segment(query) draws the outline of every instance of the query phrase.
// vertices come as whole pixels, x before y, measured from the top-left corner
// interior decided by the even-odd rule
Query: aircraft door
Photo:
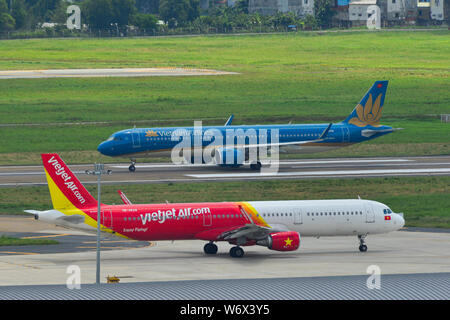
[[[345,126],[342,128],[343,138],[343,142],[348,142],[350,140],[350,136],[349,129],[347,126]]]
[[[212,215],[210,211],[208,210],[205,211],[207,212],[203,212],[203,226],[208,227],[206,226],[211,226],[212,224]]]
[[[113,222],[112,211],[110,210],[102,210],[101,215],[101,230],[112,229],[113,227]]]
[[[366,223],[374,223],[375,221],[375,217],[372,206],[369,204],[365,204],[364,207],[364,209],[366,217]]]
[[[293,208],[292,210],[294,214],[294,224],[301,224],[303,223],[302,218],[302,213],[300,208]]]
[[[135,129],[133,130],[132,131],[132,144],[133,148],[136,148],[141,147],[140,137],[140,133],[139,130]]]

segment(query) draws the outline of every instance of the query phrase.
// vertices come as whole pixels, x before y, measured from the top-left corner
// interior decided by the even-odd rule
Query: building
[[[439,21],[443,21],[444,19],[444,0],[431,0],[430,5],[430,7],[431,19]]]
[[[431,11],[430,0],[418,0],[417,7],[417,23],[422,25],[426,24],[430,24],[429,23],[431,19]]]
[[[398,22],[402,22],[405,20],[406,16],[406,11],[405,0],[387,0],[387,17],[388,21]]]
[[[332,9],[334,13],[332,20],[332,25],[335,27],[344,28],[348,28],[350,24],[349,21],[349,6],[350,0],[335,0],[335,3]]]
[[[353,26],[361,25],[365,25],[369,17],[369,15],[367,11],[368,7],[373,5],[377,5],[377,0],[354,0],[349,3],[349,19],[352,23]]]
[[[249,13],[258,13],[264,15],[274,15],[278,12],[286,13],[291,12],[298,16],[302,17],[309,14],[314,15],[314,0],[249,0],[249,8],[248,6]]]

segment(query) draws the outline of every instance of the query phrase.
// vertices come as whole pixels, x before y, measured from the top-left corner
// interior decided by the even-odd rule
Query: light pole
[[[97,255],[96,260],[96,284],[100,284],[100,238],[101,216],[101,174],[111,174],[113,171],[104,169],[104,164],[99,164],[95,163],[94,166],[94,170],[86,170],[85,173],[89,175],[96,175],[97,177],[98,199],[97,198],[98,203],[97,210],[97,247],[96,251]]]

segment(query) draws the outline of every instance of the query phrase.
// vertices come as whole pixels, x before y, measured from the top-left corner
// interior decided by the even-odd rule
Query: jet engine
[[[298,232],[290,231],[282,232],[273,233],[269,235],[265,239],[259,240],[255,243],[258,245],[265,246],[272,250],[281,251],[293,251],[298,249],[300,245],[300,236]]]

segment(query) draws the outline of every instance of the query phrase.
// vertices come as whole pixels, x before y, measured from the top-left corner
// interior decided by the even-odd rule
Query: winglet
[[[330,123],[328,126],[322,133],[318,139],[321,140],[319,139],[324,139],[327,135],[333,123]]]
[[[224,125],[224,126],[228,126],[231,125],[232,121],[234,117],[233,113],[231,116],[230,114],[230,116]]]
[[[131,202],[124,193],[120,190],[118,190],[118,192],[121,198],[123,203],[126,205],[130,205],[132,204]]]

